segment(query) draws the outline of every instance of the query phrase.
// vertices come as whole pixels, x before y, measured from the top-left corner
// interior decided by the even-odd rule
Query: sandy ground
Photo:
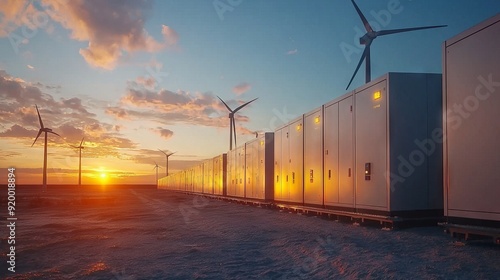
[[[1,249],[0,278],[13,279],[394,279],[498,279],[500,275],[500,247],[489,242],[456,243],[438,227],[385,231],[378,228],[358,226],[307,216],[221,201],[154,189],[105,187],[87,188],[85,194],[66,188],[52,188],[37,198],[38,190],[18,187],[16,217],[16,273],[8,272],[6,262],[7,246],[5,188],[1,190]]]

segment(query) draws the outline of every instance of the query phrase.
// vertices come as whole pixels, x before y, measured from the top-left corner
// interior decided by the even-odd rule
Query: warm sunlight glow
[[[107,176],[107,174],[105,173],[101,173],[100,175],[101,179],[105,179]]]

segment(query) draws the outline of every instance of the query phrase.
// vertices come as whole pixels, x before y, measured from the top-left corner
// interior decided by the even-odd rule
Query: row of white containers
[[[227,196],[272,201],[274,196],[273,189],[273,170],[274,148],[274,133],[265,133],[260,135],[256,138],[228,152],[227,161]]]
[[[441,216],[443,211],[442,165],[442,141],[432,141],[442,129],[441,100],[441,74],[389,73],[380,78],[342,96],[294,120],[275,131],[274,201],[301,204],[351,211],[397,216]]]
[[[217,187],[204,187],[201,177],[207,166],[203,164],[160,180],[158,185],[192,191],[218,194],[231,196],[263,199],[359,212],[406,216],[440,216],[444,206],[444,214],[452,222],[500,227],[500,173],[498,168],[500,161],[500,114],[500,14],[444,42],[443,48],[443,76],[436,74],[389,73],[306,114],[277,129],[272,140],[270,134],[264,136],[265,157],[258,151],[262,138],[230,151],[227,156],[227,192],[224,192],[225,176],[221,166],[218,174],[222,174]],[[274,165],[268,157],[274,141]]]
[[[235,149],[214,158],[202,161],[201,163],[186,170],[171,174],[158,180],[158,189],[166,189],[199,193],[263,200],[273,200],[273,195],[272,183],[273,177],[274,137],[274,133],[265,133],[260,135],[256,138]]]
[[[216,157],[204,161],[188,169],[170,174],[166,177],[160,178],[158,181],[158,189],[165,189],[192,192],[221,195],[225,195],[226,177],[226,164],[227,158],[225,153]]]

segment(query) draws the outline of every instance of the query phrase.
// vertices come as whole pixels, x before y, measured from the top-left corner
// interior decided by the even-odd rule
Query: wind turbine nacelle
[[[366,45],[370,43],[370,42],[377,37],[376,33],[367,33],[359,39],[361,45]]]
[[[52,129],[50,128],[45,128],[46,132],[52,132]]]
[[[229,113],[229,116],[228,116],[230,119],[233,118],[234,114],[235,113]]]

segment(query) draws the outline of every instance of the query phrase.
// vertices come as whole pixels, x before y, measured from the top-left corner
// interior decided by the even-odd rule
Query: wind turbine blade
[[[166,155],[167,155],[165,152],[159,149],[158,148],[159,151]]]
[[[71,147],[76,148],[80,148],[80,147],[72,145],[70,145]]]
[[[83,137],[79,146],[81,147],[83,143],[84,139],[84,137]]]
[[[225,106],[230,112],[233,112],[233,110],[231,110],[231,108],[218,96],[217,95],[218,98]]]
[[[447,27],[447,25],[440,25],[438,26],[431,26],[423,27],[407,28],[401,29],[385,30],[379,31],[377,32],[377,36],[381,36],[399,33],[408,32],[419,30],[430,29],[438,28]]]
[[[354,73],[349,82],[348,87],[347,85],[346,90],[348,89],[357,73],[361,65],[365,59],[367,54],[368,50],[369,49],[371,44],[369,44],[365,46],[365,49],[361,57]]]
[[[52,131],[48,131],[48,132],[56,135],[62,138],[58,133]]]
[[[36,137],[31,147],[34,145],[38,138],[41,134],[42,133],[42,129],[40,129],[37,136]]]
[[[170,156],[176,153],[178,151],[174,152],[173,152],[168,155],[169,156]]]
[[[40,124],[40,127],[43,128],[44,128],[44,127],[39,111],[37,105],[35,104],[39,120]]]
[[[254,101],[258,99],[259,98],[256,98],[252,100],[247,102],[240,106],[236,108],[233,112],[235,113],[242,108]]]
[[[362,21],[367,32],[373,32],[373,30],[366,18],[361,11],[357,5],[354,1],[355,0],[351,0],[358,14]]]
[[[157,166],[158,165],[156,161],[154,161],[155,165]]]

